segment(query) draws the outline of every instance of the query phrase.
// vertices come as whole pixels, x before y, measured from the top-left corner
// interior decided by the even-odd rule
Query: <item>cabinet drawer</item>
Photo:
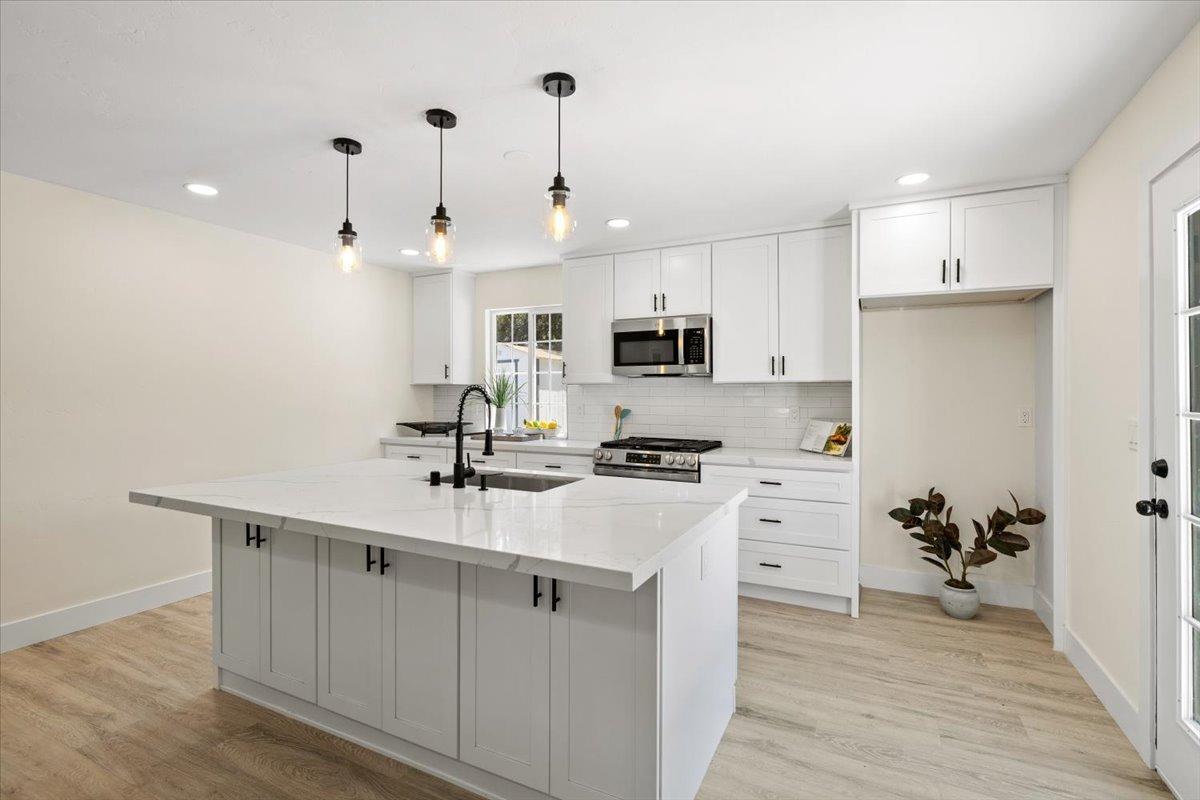
[[[742,541],[739,545],[739,580],[750,583],[841,596],[851,596],[850,555],[847,551],[750,541]]]
[[[437,463],[453,463],[453,451],[438,447],[391,445],[384,445],[384,452],[385,458],[404,459],[415,461],[423,461]]]
[[[850,548],[850,507],[839,504],[804,501],[751,498],[743,503],[739,512],[739,536],[742,541],[748,540],[844,550]]]
[[[751,497],[757,497],[841,503],[849,503],[851,499],[851,478],[850,473],[796,470],[750,468],[718,465],[704,468],[702,480],[707,483],[714,483],[746,488]]]
[[[591,475],[593,459],[587,456],[556,454],[518,453],[516,466],[521,469],[553,471],[574,474],[580,474]]]
[[[509,452],[495,452],[490,456],[482,456],[482,444],[478,447],[466,447],[464,452],[469,455],[473,466],[483,465],[489,467],[508,467],[512,468],[517,466],[516,454]],[[452,464],[454,459],[453,450],[449,450],[446,461]]]

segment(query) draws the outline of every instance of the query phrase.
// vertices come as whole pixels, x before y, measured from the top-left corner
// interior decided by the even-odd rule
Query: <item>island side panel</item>
[[[694,799],[735,707],[735,687],[737,668],[737,504],[733,506],[698,542],[664,567],[660,574],[661,643],[661,797],[665,800]]]

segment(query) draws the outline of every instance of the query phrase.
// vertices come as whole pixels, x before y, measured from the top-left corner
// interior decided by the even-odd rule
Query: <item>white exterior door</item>
[[[383,624],[383,701],[382,728],[391,734],[452,757],[458,756],[458,728],[459,562],[388,550],[385,554]]]
[[[310,702],[316,702],[317,537],[302,533],[262,528],[260,599],[260,682]]]
[[[318,705],[376,728],[381,726],[381,690],[382,581],[379,574],[380,549],[346,541],[322,538],[318,551],[318,614],[317,637],[318,665]]]
[[[1179,798],[1200,798],[1200,150],[1196,150],[1153,182],[1151,197],[1151,226],[1154,345],[1154,458],[1165,462],[1166,476],[1161,471],[1150,481],[1157,499],[1165,502],[1166,517],[1154,516],[1156,544],[1156,767]]]
[[[260,661],[260,568],[255,526],[223,519],[217,522],[219,529],[214,539],[214,561],[219,582],[217,596],[220,605],[213,610],[214,633],[213,642],[215,663],[220,667],[255,680],[259,679]]]
[[[453,280],[450,274],[417,277],[413,279],[412,383],[425,384],[449,383],[453,348],[452,309]]]
[[[847,381],[851,379],[851,280],[850,227],[841,226],[786,234],[779,237],[779,267],[778,290],[780,381]]]
[[[564,297],[563,317],[564,337],[563,342],[564,382],[569,384],[610,383],[614,381],[612,370],[612,344],[611,323],[613,318],[614,260],[612,255],[564,261],[563,269]]]
[[[461,564],[461,617],[460,760],[542,792],[549,791],[550,626],[551,580],[511,571]]]
[[[903,294],[933,293],[949,289],[950,200],[934,200],[861,210],[859,214],[859,294],[864,297]]]
[[[955,198],[950,201],[951,237],[950,287],[956,291],[982,290],[1051,285],[1053,281],[1054,229],[1054,187],[1046,186]]]
[[[615,254],[613,265],[614,286],[613,291],[613,318],[618,319],[651,317],[660,313],[660,250]]]
[[[778,306],[777,299],[778,277],[778,236],[766,236],[719,242],[712,245],[713,305],[713,382],[768,382],[778,380]]]
[[[661,279],[659,304],[661,312],[674,316],[687,315],[705,315],[711,313],[712,303],[711,270],[711,243],[662,249],[661,254]]]

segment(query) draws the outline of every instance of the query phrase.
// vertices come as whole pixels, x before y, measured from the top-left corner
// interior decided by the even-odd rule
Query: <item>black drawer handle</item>
[[[376,559],[372,559],[371,554],[371,546],[366,544],[366,571],[369,573],[372,567],[377,561]]]
[[[384,575],[388,567],[392,566],[392,564],[386,560],[386,551],[384,548],[380,548],[380,575]]]
[[[553,464],[546,464],[545,463],[544,468],[551,469],[561,469],[562,467],[561,465]]]
[[[558,593],[558,579],[554,578],[552,581],[552,612],[556,612],[558,604],[561,602],[561,598]]]
[[[759,483],[763,485],[779,486],[783,485],[778,481],[774,481],[760,480]]]
[[[533,607],[538,607],[540,598],[542,597],[542,593],[539,589],[539,577],[536,575],[533,576]]]
[[[255,527],[255,544],[256,548],[261,549],[262,543],[267,540],[261,535],[261,526],[257,525]]]
[[[254,540],[255,537],[252,536],[250,523],[245,523],[245,528],[246,540],[245,544],[248,548]]]
[[[759,518],[760,522],[777,524],[781,524],[781,520],[777,519],[765,518]]]
[[[759,562],[759,566],[781,569],[781,565],[772,563],[764,562]]]

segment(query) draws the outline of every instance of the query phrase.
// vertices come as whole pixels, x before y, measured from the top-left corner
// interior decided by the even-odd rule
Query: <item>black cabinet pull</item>
[[[786,356],[782,355],[780,357],[781,375],[786,375]]]
[[[392,566],[391,563],[386,560],[386,551],[384,548],[380,548],[380,576],[384,575],[388,567]]]
[[[942,262],[941,283],[944,284],[947,282],[947,260],[943,258]]]
[[[760,480],[759,483],[763,485],[778,486],[783,485],[778,481],[774,481]]]
[[[656,292],[653,296],[653,307],[655,312],[659,311],[658,310],[658,296]]]
[[[265,539],[261,534],[261,526],[257,525],[255,527],[255,543],[256,549],[261,549],[261,546]]]
[[[955,279],[956,283],[961,283],[961,261],[960,257],[955,259],[956,265],[956,277]]]
[[[420,455],[406,455],[406,458],[409,459],[419,460],[421,457]]]
[[[448,364],[444,364],[444,378],[448,380]]]
[[[775,357],[773,354],[770,358],[770,374],[773,376],[775,373]]]
[[[371,546],[366,544],[366,570],[368,573],[371,572],[371,568],[378,560],[371,558]]]
[[[781,565],[772,563],[764,562],[759,562],[759,566],[774,568],[781,568]]]
[[[245,523],[245,529],[246,539],[245,546],[248,547],[252,544],[253,538],[251,532],[251,527],[250,523]]]
[[[765,518],[759,518],[760,522],[777,524],[781,524],[781,520],[777,519]]]
[[[557,606],[561,600],[558,594],[558,581],[555,577],[552,581],[552,612],[557,612]]]
[[[661,298],[661,305],[662,311],[666,312],[666,297],[665,293],[662,293]]]
[[[561,465],[553,464],[546,464],[545,463],[544,468],[551,469],[562,469]]]
[[[542,597],[542,593],[539,589],[539,577],[536,575],[533,576],[533,607],[538,607],[540,598]]]

